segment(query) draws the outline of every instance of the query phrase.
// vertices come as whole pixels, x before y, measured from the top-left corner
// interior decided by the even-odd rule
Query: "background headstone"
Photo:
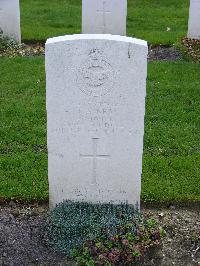
[[[50,207],[64,200],[83,201],[97,203],[124,203],[135,204],[140,202],[140,195],[142,164],[146,84],[147,64],[147,42],[127,37],[107,35],[95,35],[72,35],[48,39],[46,45],[47,116],[48,126],[48,171],[50,195]]]
[[[16,41],[21,42],[20,20],[20,13],[19,0],[0,0],[0,34],[4,36],[10,37],[15,39]]]
[[[127,6],[127,0],[82,0],[82,33],[91,34],[103,34],[107,33],[117,35],[126,35],[126,28]]]
[[[200,39],[200,0],[190,0],[190,8],[189,15],[188,32],[188,38],[199,39]]]

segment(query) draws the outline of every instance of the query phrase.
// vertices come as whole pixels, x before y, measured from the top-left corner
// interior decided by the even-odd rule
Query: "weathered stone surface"
[[[50,195],[50,201],[51,207],[64,200],[95,202],[111,202],[116,203],[127,202],[131,204],[139,203],[140,199],[142,162],[145,104],[147,63],[147,42],[127,37],[107,35],[95,35],[73,35],[54,38],[47,40],[46,47],[46,71],[47,93],[48,139],[48,171]]]
[[[126,28],[127,6],[127,0],[82,0],[82,33],[93,34],[106,34],[104,33],[119,35],[126,35]]]
[[[189,15],[188,32],[188,38],[196,39],[200,39],[200,0],[190,0],[190,8]]]
[[[10,37],[16,39],[16,41],[21,42],[20,20],[20,15],[19,0],[0,0],[0,33],[1,35]]]

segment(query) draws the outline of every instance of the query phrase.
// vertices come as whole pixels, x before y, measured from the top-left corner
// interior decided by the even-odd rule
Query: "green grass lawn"
[[[0,176],[0,197],[29,199],[34,198],[47,198],[48,194],[47,169],[46,138],[46,123],[45,100],[45,87],[44,60],[41,58],[20,58],[10,59],[0,59],[1,87],[1,111],[1,119],[2,123],[1,132],[1,152],[2,156],[1,161],[2,164]]]
[[[188,19],[189,5],[189,0],[128,0],[128,10],[127,33],[129,36],[133,36],[147,40],[150,43],[154,45],[161,44],[179,44],[182,37],[186,36]],[[81,0],[56,0],[52,1],[46,0],[21,0],[21,16],[22,38],[25,41],[45,41],[47,38],[60,35],[80,33],[81,31]],[[166,30],[170,27],[170,31]]]
[[[143,179],[142,194],[143,200],[163,202],[193,200],[200,200],[200,187],[199,183],[200,169],[200,137],[199,78],[200,64],[180,62],[175,63],[163,62],[150,62],[148,72],[147,103],[145,129],[145,143],[143,169]],[[1,88],[1,119],[2,123],[1,130],[1,150],[0,197],[9,199],[13,198],[24,199],[48,199],[47,162],[46,139],[45,85],[44,58],[0,58]]]

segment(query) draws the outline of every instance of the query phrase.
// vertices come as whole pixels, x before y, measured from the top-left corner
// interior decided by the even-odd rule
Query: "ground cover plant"
[[[20,44],[15,40],[11,38],[2,36],[0,34],[0,57],[8,57],[25,56],[29,56],[44,55],[44,45],[38,44],[33,44],[29,45],[22,43]]]
[[[61,253],[57,253],[47,246],[40,240],[41,224],[49,209],[47,204],[15,204],[13,202],[4,206],[0,205],[0,237],[1,235],[0,256],[2,265],[77,265],[71,260],[69,260],[67,256]],[[162,206],[160,207],[142,208],[142,214],[146,220],[151,219],[158,221],[160,226],[166,230],[166,236],[162,240],[161,245],[150,248],[148,253],[144,260],[143,266],[177,265],[197,265],[200,260],[199,245],[200,247],[199,216],[199,210],[196,208],[166,208]],[[81,249],[78,255],[81,256]],[[7,254],[6,258],[3,254]]]
[[[190,56],[192,60],[200,63],[200,40],[196,39],[192,39],[184,38],[182,41],[182,43],[185,47],[185,53]]]
[[[189,9],[189,0],[169,0],[165,1],[155,0],[128,0],[128,9],[127,32],[128,36],[133,36],[144,39],[153,45],[163,44],[163,45],[180,43],[181,38],[186,37]],[[49,2],[49,0],[21,0],[21,13],[22,39],[25,41],[29,41],[33,42],[38,41],[46,41],[46,39],[50,37],[68,34],[75,34],[81,32],[81,0],[58,0]]]
[[[18,50],[21,46],[21,45],[17,43],[14,39],[6,37],[3,37],[0,33],[0,54],[1,54],[5,51],[11,50],[15,49],[13,50]]]
[[[176,63],[164,62],[150,62],[148,68],[146,111],[142,187],[142,201],[170,202],[175,201],[179,202],[200,200],[200,188],[199,184],[200,166],[199,144],[200,140],[199,130],[200,125],[199,90],[199,64],[181,61]],[[5,199],[42,200],[48,200],[47,158],[46,137],[45,85],[44,58],[40,57],[22,58],[0,58],[1,88],[1,142],[1,162],[0,197]]]
[[[72,202],[65,202],[58,205],[54,210],[50,212],[45,222],[42,237],[46,244],[50,245],[53,249],[64,253],[73,257],[79,265],[117,265],[120,263],[123,265],[133,263],[140,262],[150,247],[160,244],[162,238],[165,234],[164,230],[160,228],[156,221],[152,219],[144,220],[140,213],[133,206],[124,204],[119,205],[105,204],[95,204]]]

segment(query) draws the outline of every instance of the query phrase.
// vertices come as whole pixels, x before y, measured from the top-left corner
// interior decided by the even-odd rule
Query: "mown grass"
[[[143,170],[143,191],[142,193],[143,199],[160,201],[175,200],[179,201],[188,200],[195,200],[200,199],[200,110],[199,77],[200,65],[196,64],[181,62],[174,63],[164,62],[149,63],[148,76],[147,104],[146,111],[145,134],[145,144]]]
[[[36,198],[48,198],[47,165],[46,142],[46,123],[45,100],[45,86],[44,63],[42,58],[20,58],[10,59],[6,58],[0,60],[1,86],[1,120],[2,124],[1,131],[1,152],[2,156],[1,161],[0,197],[29,199]]]
[[[147,103],[145,125],[145,143],[143,167],[142,198],[146,201],[155,201],[160,202],[194,200],[200,200],[200,145],[200,120],[199,72],[200,68],[199,64],[180,62],[175,63],[163,62],[150,62],[148,72]],[[1,150],[0,197],[8,199],[48,199],[47,161],[46,140],[45,82],[44,58],[0,58],[1,90]]]
[[[189,0],[164,0],[166,1],[158,0],[128,0],[128,10],[127,33],[129,36],[133,36],[146,40],[153,45],[164,44],[177,44],[181,42],[181,38],[186,36],[189,10]],[[50,37],[68,34],[75,34],[81,32],[81,0],[57,0],[53,1],[45,0],[21,0],[21,15],[22,37],[23,41],[44,41]]]

